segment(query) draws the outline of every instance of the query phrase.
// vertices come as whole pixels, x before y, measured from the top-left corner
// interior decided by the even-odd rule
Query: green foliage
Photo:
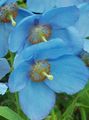
[[[9,120],[23,120],[18,114],[9,108],[5,106],[0,106],[0,116],[1,116]]]

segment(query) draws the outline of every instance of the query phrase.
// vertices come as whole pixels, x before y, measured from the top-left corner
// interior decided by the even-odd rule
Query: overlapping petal
[[[0,79],[2,79],[6,74],[10,72],[10,67],[8,61],[4,58],[0,58]]]
[[[57,8],[53,9],[43,14],[40,20],[41,23],[52,24],[57,25],[62,28],[68,27],[74,24],[74,22],[75,24],[79,17],[79,9],[75,6],[69,6],[71,7],[67,7]]]
[[[11,74],[9,78],[9,83],[8,81],[9,88],[11,92],[15,92],[19,91],[25,87],[28,81],[29,77],[28,70],[29,72],[30,66],[30,65],[26,63],[22,63],[21,65],[14,70]]]
[[[22,90],[19,93],[20,104],[23,111],[28,117],[29,118],[32,120],[41,120],[45,118],[49,113],[50,111],[53,107],[55,103],[55,93],[49,88],[44,84],[42,83],[37,83],[29,81],[27,86]]]
[[[11,24],[12,23],[0,23],[0,29],[1,27],[0,32],[0,57],[2,57],[6,55],[8,51],[9,46],[8,43],[9,36],[11,32],[12,32],[14,28]],[[18,14],[16,18],[16,23],[18,24],[20,21],[21,20],[26,17],[31,15],[31,13],[25,10],[20,8],[18,12]],[[11,43],[13,43],[13,39],[11,39]]]
[[[61,29],[55,26],[53,28],[52,34],[53,33],[51,37],[52,38],[56,38],[57,37],[62,39],[68,46],[69,48],[70,46],[70,48],[73,52],[74,54],[78,54],[82,51],[84,43],[84,39],[82,39],[82,38],[78,31],[76,31],[78,30],[73,27],[70,27]]]
[[[68,94],[73,94],[83,89],[85,86],[88,80],[89,76],[89,71],[83,62],[84,61],[82,61],[78,58],[74,56],[65,56],[61,57],[58,61],[58,59],[53,61],[48,62],[51,64],[51,74],[54,76],[54,80],[51,81],[47,80],[45,82],[50,88],[56,92],[64,92]]]
[[[42,59],[40,60],[47,59],[55,59],[66,54],[73,54],[73,53],[70,48],[67,47],[64,41],[58,38],[51,40],[45,43],[44,42],[42,43],[38,43],[40,44],[33,45],[23,50],[22,53],[21,53],[17,55],[15,60],[14,63],[14,67],[17,67],[21,62],[28,61],[32,59],[38,60]]]
[[[27,17],[20,22],[21,23],[17,25],[13,32],[10,36],[9,41],[9,49],[14,52],[15,52],[21,48],[19,47],[23,47],[25,43],[28,39],[29,32],[30,30],[30,26],[31,28],[33,21],[34,23],[35,18],[36,19],[40,17],[33,15],[35,16],[31,16]],[[13,38],[13,43],[12,41]],[[20,37],[17,37],[18,36]]]
[[[45,1],[39,0],[27,0],[27,4],[29,11],[31,11],[37,13],[42,13],[49,10],[53,8],[60,7],[65,7],[75,5],[77,5],[84,2],[89,2],[89,0],[51,0],[53,1],[49,0],[43,0]],[[40,7],[37,7],[38,6]]]
[[[81,4],[78,6],[80,10],[80,15],[79,19],[76,23],[75,26],[76,28],[79,32],[83,39],[84,38],[89,36],[89,26],[88,28],[89,24],[89,20],[88,22],[89,16],[89,3],[84,3],[86,4]]]

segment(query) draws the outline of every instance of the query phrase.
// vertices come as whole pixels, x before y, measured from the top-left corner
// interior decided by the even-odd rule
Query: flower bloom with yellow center
[[[23,50],[16,58],[14,64],[14,69],[11,74],[9,80],[9,88],[11,92],[19,92],[19,99],[21,107],[23,111],[28,117],[29,119],[34,120],[41,120],[45,118],[49,113],[53,107],[55,103],[56,97],[56,93],[64,92],[68,94],[73,94],[83,89],[87,82],[89,77],[89,72],[87,68],[81,59],[73,55],[73,54],[70,50],[66,44],[62,39],[56,38],[44,43],[44,42],[39,43],[31,46]]]
[[[16,0],[0,0],[0,57],[2,57],[6,55],[8,51],[8,42],[9,36],[12,31],[19,22],[20,20],[26,17],[31,15],[31,13],[26,10],[23,9],[18,7],[17,2],[16,4]]]
[[[71,6],[69,7],[55,8],[42,14],[35,15],[27,17],[24,19],[19,23],[11,34],[9,40],[9,47],[12,52],[22,51],[23,49],[32,45],[37,44],[41,42],[47,42],[58,37],[58,38],[63,39],[65,43],[69,46],[74,53],[74,54],[79,53],[82,49],[83,42],[76,29],[70,26],[73,26],[79,18],[79,10],[78,8],[74,6]],[[13,43],[12,41],[13,38]]]

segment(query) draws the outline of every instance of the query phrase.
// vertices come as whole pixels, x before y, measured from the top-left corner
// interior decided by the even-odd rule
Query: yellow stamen
[[[46,38],[43,36],[41,36],[43,41],[46,42],[47,42]]]
[[[47,40],[43,34],[44,33],[41,33],[39,34],[43,41],[46,42],[47,42]]]
[[[9,15],[9,17],[13,26],[16,26],[16,21],[14,20],[12,15]]]
[[[47,77],[49,80],[53,80],[54,79],[53,75],[50,75],[45,72],[43,72],[43,75]]]

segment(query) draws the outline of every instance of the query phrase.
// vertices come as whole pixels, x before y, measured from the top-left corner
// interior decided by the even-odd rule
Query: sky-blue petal
[[[12,23],[0,23],[0,57],[3,57],[7,54],[8,50],[8,41],[10,33],[12,32],[14,28],[11,24]],[[30,15],[31,15],[31,13],[23,9],[19,8],[17,17],[16,18],[17,25],[20,21],[21,20],[26,17]],[[13,43],[13,39],[11,39],[11,43]]]
[[[11,29],[11,26],[8,24],[6,24],[0,23],[0,57],[3,57],[7,54],[8,50],[8,41],[9,33]]]
[[[52,30],[52,34],[53,33],[51,37],[52,38],[57,38],[58,37],[62,39],[68,46],[69,48],[70,46],[70,48],[73,52],[75,54],[79,54],[83,48],[84,41],[79,33],[76,29],[77,28],[71,27],[61,29],[55,26],[54,26]]]
[[[19,93],[19,98],[21,107],[23,111],[28,117],[29,119],[34,120],[41,120],[46,117],[49,113],[50,111],[53,107],[55,103],[55,93],[49,88],[44,84],[42,83],[38,83],[29,81],[27,86],[22,90]]]
[[[23,19],[16,27],[10,36],[9,41],[9,49],[13,52],[15,52],[21,48],[19,47],[22,47],[28,39],[29,35],[30,27],[31,29],[32,24],[34,24],[33,21],[34,23],[34,19],[39,18],[37,16],[33,15],[34,16],[30,16]]]
[[[4,58],[0,58],[0,79],[2,79],[6,74],[10,72],[10,67],[8,61]]]
[[[27,0],[27,4],[29,11],[35,12],[38,13],[42,13],[56,7],[64,7],[68,6],[77,5],[83,2],[89,2],[89,0],[43,0],[45,1],[39,0]]]
[[[33,15],[33,14],[26,9],[19,7],[18,12],[18,14],[16,18],[16,22],[18,23],[23,19],[26,17]]]
[[[6,55],[8,51],[8,41],[10,33],[12,32],[14,28],[11,24],[12,23],[0,23],[0,57],[2,57]],[[18,14],[18,16],[16,18],[17,25],[19,21],[20,23],[20,20],[30,15],[31,14],[27,11],[23,9],[19,9]],[[13,39],[11,39],[11,43],[13,43]],[[24,13],[25,13],[25,14],[24,15]]]
[[[80,15],[79,20],[76,22],[75,26],[78,31],[79,31],[80,35],[84,38],[89,36],[89,3],[84,3],[86,4],[82,4],[78,6],[80,10]]]
[[[71,48],[66,47],[66,45],[64,41],[58,38],[54,39],[53,39],[47,42],[43,42],[38,44],[33,45],[23,50],[22,53],[18,54],[15,59],[14,63],[14,67],[16,67],[22,62],[32,60],[30,59],[37,60],[52,59],[55,59],[66,54],[71,55],[69,54],[73,54],[73,52],[69,49]]]
[[[76,22],[79,18],[79,9],[75,6],[69,6],[71,7],[67,7],[57,8],[53,9],[43,14],[40,20],[41,23],[50,24],[58,25],[59,27],[64,28],[68,27],[75,24]]]
[[[47,80],[45,82],[50,88],[56,92],[64,92],[68,94],[73,94],[77,92],[78,92],[83,89],[88,81],[89,77],[89,71],[88,69],[80,58],[73,56],[65,56],[61,57],[58,61],[58,59],[53,61],[49,61],[49,62],[51,65],[51,73],[54,77],[53,81]]]
[[[29,67],[30,67],[28,63],[23,63],[15,69],[10,75],[8,85],[11,92],[15,92],[19,91],[25,87],[28,81],[28,75]]]
[[[2,83],[0,83],[0,95],[4,95],[6,92],[8,88],[6,84]]]

